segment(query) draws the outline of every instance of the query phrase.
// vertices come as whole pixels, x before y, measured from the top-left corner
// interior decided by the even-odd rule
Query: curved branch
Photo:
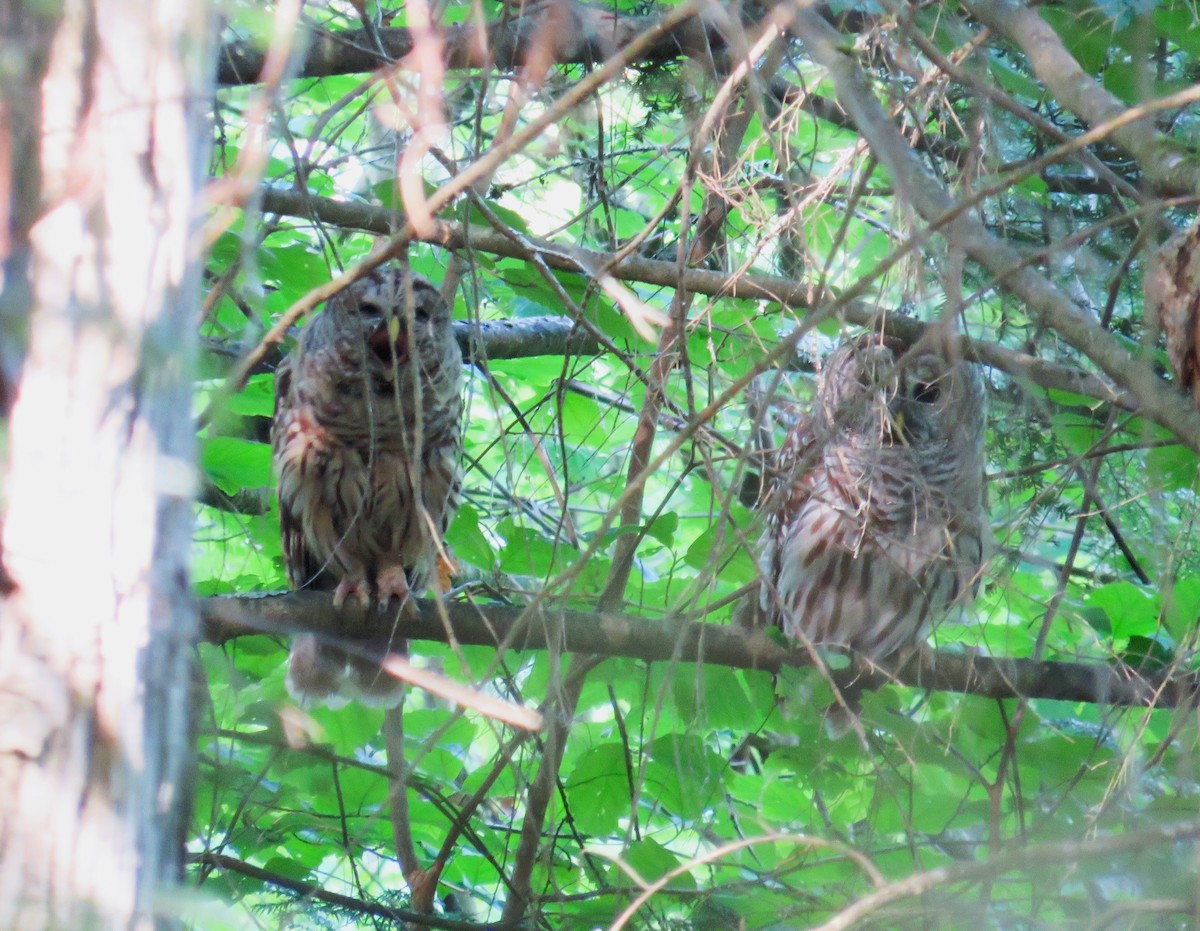
[[[672,618],[654,619],[611,613],[548,609],[534,611],[515,606],[444,603],[450,629],[445,628],[439,608],[431,601],[417,601],[417,610],[395,619],[350,603],[334,609],[329,593],[295,592],[211,597],[201,601],[204,639],[219,645],[241,636],[265,633],[285,635],[306,632],[372,644],[404,639],[445,642],[450,632],[458,643],[518,650],[545,650],[552,644],[568,652],[627,657],[649,661],[701,662],[736,668],[777,672],[780,668],[812,665],[808,651],[787,649],[766,632]],[[834,683],[876,688],[888,683],[995,698],[1038,698],[1126,706],[1170,708],[1192,701],[1200,687],[1200,673],[1190,672],[1174,676],[1148,675],[1125,665],[1029,660],[923,650],[910,656],[884,661],[867,671],[839,671],[833,674]]]
[[[554,269],[582,274],[601,267],[617,279],[674,288],[682,286],[689,292],[717,296],[774,301],[790,309],[811,307],[813,295],[811,283],[773,275],[727,273],[690,267],[681,272],[676,263],[631,256],[619,259],[614,255],[521,235],[514,239],[489,229],[439,221],[428,240],[452,249],[470,248],[502,256],[527,260],[534,253]],[[962,337],[962,349],[969,357],[1038,386],[1082,395],[1133,410],[1137,408],[1137,399],[1098,377],[990,342]],[[340,201],[297,192],[265,189],[261,192],[263,212],[304,219],[314,219],[343,228],[389,235],[395,230],[397,213],[390,209]],[[877,304],[864,301],[847,301],[838,312],[849,323],[860,326],[879,326],[882,316],[887,332],[912,344],[924,333],[924,323],[897,313],[882,314]]]
[[[1041,866],[1066,865],[1077,866],[1081,860],[1139,851],[1149,847],[1176,844],[1200,836],[1200,820],[1189,820],[1136,832],[1110,833],[1089,839],[1061,841],[1023,847],[977,863],[956,863],[913,874],[871,891],[821,925],[814,927],[814,931],[844,931],[857,925],[868,915],[891,903],[920,895],[938,887],[960,882],[993,881],[1006,872],[1025,870]],[[1170,908],[1175,911],[1180,903],[1172,901]]]

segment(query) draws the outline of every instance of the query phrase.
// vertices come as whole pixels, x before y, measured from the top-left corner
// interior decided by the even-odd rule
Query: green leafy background
[[[880,881],[971,863],[1027,846],[1135,831],[1196,815],[1199,796],[1195,715],[1042,700],[1019,703],[889,686],[863,699],[864,735],[828,736],[819,719],[830,689],[812,668],[770,674],[614,657],[589,675],[571,730],[535,868],[535,911],[549,928],[607,927],[645,884],[671,876],[634,915],[635,927],[791,928],[813,926],[866,894]],[[688,438],[649,480],[640,524],[621,527],[610,511],[626,488],[630,449],[655,347],[639,337],[623,312],[579,274],[554,274],[622,353],[488,362],[467,377],[466,497],[448,539],[465,570],[458,596],[521,604],[543,590],[555,605],[594,609],[623,534],[642,534],[621,611],[729,623],[735,593],[753,579],[758,517],[738,503],[739,455],[752,438],[741,398]],[[938,647],[1031,657],[1046,619],[1044,659],[1191,668],[1200,600],[1196,539],[1196,457],[1159,427],[1091,398],[1044,390],[989,369],[988,500],[996,547],[969,623],[936,630]],[[308,709],[298,719],[283,686],[287,643],[257,635],[200,649],[209,697],[200,717],[190,875],[207,897],[226,903],[203,926],[329,928],[399,924],[214,862],[214,853],[362,902],[405,907],[408,897],[393,854],[380,711]],[[274,375],[264,369],[232,397],[223,392],[232,356],[252,346],[285,308],[372,248],[369,235],[246,210],[214,241],[207,265],[215,298],[205,318],[198,410],[216,407],[200,436],[207,502],[196,506],[195,588],[202,595],[285,589],[268,441]],[[683,62],[631,71],[500,167],[483,201],[513,230],[608,252],[641,231],[681,189],[698,96],[710,101],[713,84]],[[690,188],[691,216],[717,186],[728,200],[726,268],[802,277],[843,289],[871,276],[915,228],[886,171],[859,152],[857,135],[794,107],[772,107],[752,119],[734,171]],[[1195,900],[1194,852],[1163,844],[944,883],[872,914],[864,927],[1187,927],[1184,913],[1124,913],[1124,903]],[[357,75],[288,81],[272,109],[264,185],[372,204],[391,204],[397,137],[378,106],[387,96]],[[1113,287],[1112,329],[1136,348],[1154,341],[1143,317],[1139,262],[1114,279],[1136,232],[1110,220],[1120,203],[1048,186],[1043,175],[984,203],[983,218],[1010,241],[1037,249],[1092,227],[1086,247],[1044,268],[1060,284],[1101,304]],[[1046,5],[1041,14],[1086,70],[1125,101],[1138,101],[1148,69],[1160,91],[1195,81],[1200,26],[1189,3],[1159,3],[1149,17],[1132,4]],[[513,735],[504,725],[411,690],[405,717],[409,799],[418,854],[430,860]],[[747,372],[804,314],[774,303],[697,296],[691,308],[685,363],[669,378],[654,454],[664,451],[683,423]],[[457,921],[495,921],[504,905],[529,782],[546,752],[539,736],[520,743],[450,853],[436,913]],[[847,36],[873,65],[884,104],[910,97],[904,116],[924,132],[962,142],[966,127],[985,116],[988,168],[1034,156],[1043,141],[1032,128],[949,87],[916,87],[884,54],[910,48],[883,27]],[[478,688],[538,706],[558,689],[559,664],[544,652],[512,653],[420,643],[414,661]],[[475,252],[454,306],[458,320],[495,320],[565,314],[556,293],[531,263]],[[1095,370],[968,264],[962,285],[968,333],[1066,365]],[[464,164],[491,144],[511,85],[508,76],[466,72],[447,75],[445,151]],[[909,256],[870,284],[869,300],[930,320],[947,306],[939,255]],[[971,64],[1017,101],[1076,131],[1019,57],[999,43],[981,46]],[[258,87],[221,89],[213,175],[231,173],[252,137],[245,121]],[[782,384],[797,405],[810,396],[812,364],[844,331],[835,319],[814,330]],[[955,3],[919,10],[916,26],[948,53],[968,35]],[[681,232],[678,206],[652,229],[643,254],[673,261]],[[269,9],[231,3],[228,37],[270,34]],[[528,120],[585,72],[574,65],[555,69],[521,116]],[[413,269],[440,282],[449,254],[418,243],[408,253]],[[831,97],[825,78],[795,48],[785,77]],[[305,14],[330,31],[358,25],[348,4],[330,4]],[[1150,584],[1141,581],[1084,489],[1084,474]],[[1194,154],[1199,122],[1194,109],[1174,116],[1170,132]],[[671,290],[629,283],[646,305],[668,312]],[[485,223],[462,202],[446,218]],[[432,159],[422,166],[431,185],[447,177]],[[464,20],[471,4],[448,4],[447,21]],[[853,14],[872,14],[871,5],[837,4]]]

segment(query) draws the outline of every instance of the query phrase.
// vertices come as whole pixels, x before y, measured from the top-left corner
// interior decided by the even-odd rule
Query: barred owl
[[[461,483],[462,357],[452,331],[450,310],[432,284],[395,264],[378,268],[337,295],[304,328],[295,350],[277,369],[272,444],[278,476],[283,551],[290,584],[296,589],[333,589],[335,605],[352,596],[365,606],[374,600],[382,606],[421,592],[432,582],[444,533],[458,505]],[[388,701],[399,697],[399,685],[378,669],[306,634],[295,639],[289,661],[288,688],[299,699],[332,699],[345,691]]]
[[[973,595],[982,565],[986,518],[983,506],[984,392],[973,366],[929,347],[907,351],[894,339],[868,334],[843,344],[825,362],[811,411],[792,427],[781,451],[773,485],[765,497],[767,519],[761,565],[760,618],[806,646],[846,648],[879,659],[918,642],[934,624]]]
[[[1177,383],[1181,389],[1191,394],[1195,404],[1200,409],[1200,222],[1190,228],[1172,235],[1151,257],[1144,274],[1145,306],[1147,316],[1157,320],[1166,334],[1166,349]]]

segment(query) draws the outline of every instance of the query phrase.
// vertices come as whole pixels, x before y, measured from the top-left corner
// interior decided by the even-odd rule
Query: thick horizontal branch
[[[348,604],[336,610],[328,593],[302,592],[258,595],[221,596],[204,599],[201,606],[205,640],[216,645],[255,633],[286,634],[305,632],[362,642],[367,649],[395,638],[446,642],[451,633],[456,643],[501,648],[512,651],[541,650],[554,646],[565,651],[657,661],[700,662],[729,667],[775,672],[784,667],[812,665],[808,653],[778,644],[767,632],[674,619],[649,619],[618,614],[454,602],[444,604],[445,622],[436,603],[425,600],[399,618]],[[1192,700],[1199,686],[1195,673],[1165,679],[1146,676],[1126,666],[994,658],[970,654],[923,651],[904,660],[882,663],[868,673],[837,672],[834,681],[878,687],[888,683],[995,698],[1039,698],[1122,706],[1174,707]]]
[[[529,235],[506,235],[487,228],[440,222],[428,240],[451,249],[471,249],[511,258],[528,259],[536,253],[550,268],[592,276],[600,269],[618,280],[675,288],[682,286],[691,293],[777,302],[792,310],[809,307],[812,296],[812,283],[778,276],[748,273],[733,275],[701,268],[680,269],[676,263],[629,256],[616,261],[615,255],[547,241]],[[963,352],[983,363],[1043,388],[1066,391],[1136,410],[1134,396],[1116,389],[1098,377],[1001,346],[996,343],[962,337]],[[262,209],[271,214],[316,220],[345,229],[357,229],[387,236],[397,229],[397,213],[390,209],[312,196],[304,193],[266,189],[262,193]],[[887,332],[912,344],[924,333],[925,323],[896,313],[882,314],[877,304],[848,300],[838,311],[848,323],[865,327],[878,326],[883,319]]]
[[[641,34],[657,29],[661,16],[620,16],[605,8],[570,2],[541,3],[528,15],[486,24],[482,29],[474,22],[448,26],[441,31],[444,66],[449,70],[493,67],[506,72],[525,64],[532,52],[559,64],[593,64],[607,58]],[[310,78],[370,72],[406,58],[414,49],[414,38],[409,28],[381,27],[374,30],[375,38],[362,29],[314,34],[296,76]],[[725,38],[713,23],[694,17],[662,30],[638,59],[645,63],[665,62],[684,56],[724,48]],[[217,80],[226,86],[255,83],[263,67],[266,49],[256,41],[232,41],[221,48]]]
[[[544,12],[488,24],[482,32],[472,24],[449,26],[444,32],[443,62],[449,71],[489,66],[506,73],[525,64],[531,51],[552,44],[554,64],[595,64],[629,43],[635,35],[655,28],[660,16],[625,16],[581,4],[569,4],[558,14],[566,19],[567,29],[548,20]],[[335,75],[368,73],[403,59],[414,50],[411,30],[400,27],[382,27],[375,30],[379,44],[362,29],[315,33],[295,76],[302,78],[318,78]],[[695,55],[710,56],[724,51],[728,43],[717,24],[692,18],[662,30],[637,59],[638,64],[653,65]],[[239,40],[224,44],[219,54],[218,80],[225,86],[252,84],[259,79],[265,59],[265,48],[257,41]],[[843,128],[854,128],[847,114],[831,99],[778,78],[766,89],[778,102],[799,107]],[[919,146],[960,165],[971,157],[971,148],[932,134],[921,134]],[[1112,187],[1088,177],[1065,179],[1050,175],[1044,178],[1051,190],[1108,194]],[[754,24],[745,21],[743,28],[750,31]]]
[[[465,359],[469,361],[494,361],[541,356],[584,355],[598,354],[604,350],[592,335],[565,317],[540,316],[486,321],[454,321],[454,334]],[[217,357],[224,357],[231,365],[243,356],[244,348],[241,344],[211,338],[203,342],[205,350]],[[266,353],[250,375],[273,370],[285,353],[284,347],[277,345]]]

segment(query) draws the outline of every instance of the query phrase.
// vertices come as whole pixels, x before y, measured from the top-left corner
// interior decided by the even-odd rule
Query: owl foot
[[[370,586],[365,576],[353,575],[348,575],[339,582],[334,592],[333,603],[335,607],[341,607],[349,596],[353,595],[363,608],[369,607],[371,599],[371,591]]]
[[[406,570],[401,566],[389,566],[379,571],[377,578],[377,586],[378,606],[381,611],[387,608],[393,600],[402,605],[409,599],[411,591]]]

